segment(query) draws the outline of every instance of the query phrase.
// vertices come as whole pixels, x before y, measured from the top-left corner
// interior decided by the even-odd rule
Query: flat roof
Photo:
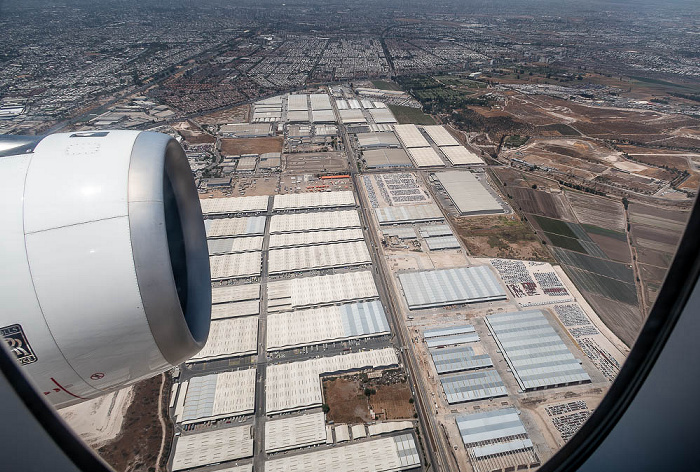
[[[342,123],[346,124],[347,123],[365,123],[367,122],[362,110],[358,109],[339,109],[340,118]]]
[[[386,147],[400,147],[400,144],[396,136],[393,132],[369,132],[367,133],[358,133],[357,136],[359,146],[363,149],[369,148]]]
[[[308,110],[290,110],[287,114],[287,120],[290,122],[309,122],[309,114]]]
[[[368,368],[387,367],[397,365],[398,359],[393,348],[356,352],[343,355],[315,358],[303,361],[268,365],[266,373],[266,414],[271,414],[308,408],[321,405],[323,401],[319,376],[323,374],[338,373]]]
[[[376,336],[390,333],[389,325],[381,301],[374,301],[353,303],[280,313],[270,313],[267,318],[267,350],[275,350],[317,344],[361,337]]]
[[[270,459],[265,464],[265,472],[305,472],[317,470],[340,472],[375,471],[390,472],[420,467],[420,456],[412,433],[395,436],[368,440],[325,449],[312,451],[301,454]]]
[[[332,104],[331,106],[330,98],[328,94],[322,93],[324,94],[310,94],[310,99],[311,107],[314,111],[319,110],[332,110]]]
[[[378,293],[371,271],[364,270],[345,273],[271,281],[268,282],[268,311],[282,311],[305,307],[350,301],[377,298]]]
[[[478,400],[486,398],[498,397],[507,395],[507,390],[500,376],[496,370],[485,370],[483,371],[474,372],[444,376],[440,376],[441,383],[449,404]]]
[[[428,348],[464,344],[479,341],[480,339],[478,334],[474,332],[475,333],[468,333],[443,336],[432,338],[426,339],[426,344]]]
[[[454,326],[424,330],[423,335],[425,339],[432,338],[452,335],[470,333],[475,333],[475,328],[471,325],[462,325],[458,326]]]
[[[397,121],[390,109],[386,108],[373,108],[369,110],[369,112],[373,119],[375,123],[397,123]]]
[[[174,446],[174,454],[172,470],[175,471],[249,457],[253,456],[253,439],[251,435],[251,425],[237,426],[179,436]]]
[[[308,95],[304,94],[291,94],[287,96],[287,109],[291,111],[292,110],[308,110]]]
[[[487,367],[492,367],[493,363],[489,355],[484,353],[480,354],[476,353],[473,347],[469,346],[459,346],[449,348],[431,349],[430,353],[437,372],[439,374],[471,370]]]
[[[380,225],[387,224],[392,224],[410,222],[418,222],[442,220],[445,218],[437,205],[431,203],[425,204],[402,206],[383,207],[375,208],[375,212]]]
[[[261,267],[261,251],[250,252],[235,254],[228,254],[212,256],[209,258],[210,264],[211,280],[219,280],[233,278],[247,277],[260,275]]]
[[[417,167],[445,166],[445,164],[435,150],[431,147],[414,147],[406,149]]]
[[[243,301],[228,303],[217,304],[212,306],[211,311],[211,318],[212,320],[229,318],[255,315],[259,314],[260,308],[260,300],[246,300],[248,301]]]
[[[347,267],[366,264],[371,262],[370,254],[364,241],[357,241],[353,242],[342,242],[330,244],[294,247],[288,248],[270,249],[268,253],[269,269],[270,274],[316,269],[339,267]]]
[[[463,442],[465,446],[470,446],[487,441],[492,441],[515,436],[526,435],[527,433],[516,409],[512,408],[507,408],[498,410],[476,413],[458,415],[455,419]]]
[[[273,210],[277,211],[295,209],[328,208],[352,206],[354,207],[356,204],[353,192],[349,191],[318,192],[277,195],[274,196]]]
[[[453,235],[449,235],[447,236],[437,236],[424,238],[429,250],[452,249],[460,249],[461,247],[458,239]]]
[[[407,154],[403,149],[387,148],[381,149],[367,149],[362,152],[363,157],[368,168],[395,167],[410,167],[412,164],[410,159]]]
[[[393,127],[395,131],[405,148],[421,148],[430,147],[429,143],[415,124],[398,124]]]
[[[438,225],[431,225],[421,226],[419,229],[420,235],[425,238],[440,236],[444,236],[453,235],[452,231],[449,225],[443,224]]]
[[[261,251],[263,247],[263,236],[251,236],[253,237],[239,238],[232,238],[212,239],[207,241],[209,255],[228,254],[255,251]]]
[[[413,227],[393,227],[390,226],[381,228],[382,234],[385,236],[391,236],[396,237],[400,239],[416,239],[417,237]]]
[[[328,229],[361,227],[359,216],[357,211],[353,209],[351,210],[346,210],[285,214],[273,215],[270,222],[270,234],[278,233],[301,232]]]
[[[270,248],[302,246],[331,243],[332,242],[351,241],[364,240],[364,234],[360,228],[345,229],[320,231],[313,231],[301,233],[293,233],[271,234],[269,244]]]
[[[213,198],[199,199],[203,215],[255,212],[263,212],[267,210],[268,200],[268,196],[251,196],[247,197],[235,197]]]
[[[403,273],[398,276],[409,309],[420,309],[457,304],[499,300],[506,299],[506,293],[487,266],[468,267]]]
[[[219,418],[248,414],[254,412],[255,402],[256,368],[225,372],[191,378],[187,389],[182,417],[183,424],[207,421]]]
[[[431,125],[429,126],[423,126],[423,128],[430,137],[433,142],[438,146],[458,146],[461,144],[441,125]]]
[[[232,286],[216,287],[212,288],[212,302],[213,304],[247,300],[251,300],[258,299],[260,295],[260,284],[256,283],[252,284],[238,285]]]
[[[199,362],[222,358],[233,357],[257,353],[257,348],[258,320],[257,316],[244,317],[216,320],[211,322],[208,340],[202,350],[186,362],[190,363]]]
[[[252,217],[226,218],[204,220],[205,227],[207,238],[214,238],[232,236],[264,235],[266,216],[254,216]]]
[[[478,165],[485,164],[483,160],[478,156],[463,146],[452,146],[440,147],[440,149],[443,153],[453,165]]]
[[[370,436],[379,435],[408,429],[412,429],[414,425],[412,421],[383,421],[378,423],[368,425],[368,432]]]
[[[335,123],[336,119],[334,112],[331,110],[312,110],[312,121],[315,123]]]
[[[270,453],[326,443],[325,415],[322,411],[303,415],[267,420],[265,424],[265,452]]]
[[[445,172],[437,172],[434,174],[449,195],[450,198],[461,214],[472,214],[503,213],[504,209],[501,205],[477,178],[471,172],[465,171],[447,171]]]
[[[518,383],[523,390],[529,390],[588,382],[592,380],[539,309],[519,312],[505,313],[486,316],[485,321],[500,348]]]

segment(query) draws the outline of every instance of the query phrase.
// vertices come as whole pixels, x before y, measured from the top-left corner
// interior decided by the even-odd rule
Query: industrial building
[[[400,143],[393,132],[379,132],[377,133],[371,132],[369,133],[358,133],[357,136],[358,143],[361,149],[384,148],[400,148]]]
[[[258,316],[249,316],[212,321],[210,327],[209,337],[203,349],[187,362],[192,363],[212,360],[216,359],[254,354],[257,352]]]
[[[309,122],[309,110],[291,110],[287,112],[287,121],[291,123],[294,122]]]
[[[302,193],[296,194],[275,195],[273,206],[273,210],[278,211],[302,209],[349,207],[348,206],[354,207],[356,204],[355,199],[352,191],[336,191],[334,192]]]
[[[211,309],[211,319],[213,320],[230,318],[255,315],[259,314],[260,306],[260,300],[246,300],[248,301],[243,301],[228,303],[224,303],[213,305]]]
[[[384,310],[380,301],[374,301],[344,304],[311,309],[300,310],[292,312],[274,313],[269,314],[267,318],[267,347],[270,351],[356,338],[385,335],[390,333],[390,328]]]
[[[452,269],[446,269],[403,273],[398,276],[406,301],[410,310],[420,309],[459,304],[501,300],[506,299],[506,293],[487,266],[477,266]]]
[[[291,94],[287,96],[287,109],[290,111],[305,111],[309,109],[308,102],[308,95],[304,94]]]
[[[408,149],[408,153],[414,163],[418,167],[425,167],[446,166],[435,150],[431,147],[413,147]]]
[[[434,176],[447,193],[449,197],[461,215],[470,215],[504,213],[504,208],[475,176],[471,172],[461,171],[448,171],[435,173]]]
[[[212,288],[212,304],[235,302],[249,300],[257,300],[260,296],[260,284],[245,284],[247,285],[242,285],[218,287]]]
[[[424,131],[428,134],[432,141],[438,146],[442,148],[444,146],[458,146],[461,144],[441,125],[432,125],[430,126],[423,126]]]
[[[464,325],[462,326],[453,326],[444,328],[440,328],[428,330],[424,330],[423,335],[425,341],[428,348],[432,348],[444,346],[456,345],[479,341],[479,336],[472,325]]]
[[[349,267],[371,263],[371,257],[364,241],[357,241],[353,242],[343,242],[331,244],[274,249],[270,249],[268,253],[269,266],[268,273],[273,274],[327,268]]]
[[[314,111],[317,110],[332,110],[332,106],[328,94],[310,94],[310,101],[311,107]]]
[[[365,166],[370,169],[376,168],[411,167],[411,162],[407,154],[403,149],[384,148],[382,149],[369,149],[362,152],[362,156],[365,162]]]
[[[177,471],[206,465],[231,461],[253,456],[253,442],[250,425],[243,425],[218,429],[211,431],[200,432],[180,435],[174,446],[175,451],[173,461],[172,470]]]
[[[199,199],[203,215],[218,215],[244,213],[257,213],[266,211],[268,204],[268,196],[251,196],[247,197],[233,197],[215,198]]]
[[[335,123],[336,119],[334,112],[331,110],[312,110],[312,121],[315,123]]]
[[[432,251],[446,249],[460,249],[461,247],[459,241],[456,237],[452,235],[446,236],[440,236],[430,237],[424,238],[429,250]]]
[[[272,135],[272,126],[267,123],[255,123],[251,124],[245,123],[241,123],[237,124],[228,124],[220,126],[220,133],[225,137],[249,138],[250,137],[263,137]]]
[[[382,422],[368,425],[367,429],[370,436],[374,436],[403,430],[412,429],[414,426],[413,422],[409,421],[386,421]]]
[[[238,238],[211,239],[207,241],[208,248],[210,256],[214,255],[229,254],[256,251],[261,251],[263,247],[263,236],[253,236],[255,237]]]
[[[358,271],[346,273],[272,281],[268,282],[268,311],[272,312],[290,310],[305,307],[310,307],[328,304],[377,298],[378,292],[371,271]]]
[[[507,395],[507,390],[500,376],[496,370],[486,370],[446,376],[440,376],[441,383],[449,404],[478,400],[488,398],[498,397]]]
[[[451,229],[448,225],[443,224],[439,225],[433,225],[421,226],[419,229],[420,236],[424,238],[428,238],[442,236],[448,236],[453,234]]]
[[[270,235],[269,248],[275,248],[305,246],[346,241],[359,241],[364,239],[364,235],[361,229],[357,228],[346,229],[319,231],[314,231],[299,233],[288,233],[274,234]]]
[[[277,152],[270,152],[268,153],[260,154],[259,170],[263,171],[273,171],[281,169],[281,153]]]
[[[386,108],[376,108],[374,109],[369,109],[369,112],[372,118],[375,123],[397,123],[397,121],[390,109]]]
[[[444,219],[443,215],[438,206],[432,203],[426,204],[403,206],[398,206],[375,208],[375,212],[380,225],[404,223],[416,223],[432,221],[440,221]]]
[[[272,215],[270,223],[270,234],[280,233],[301,232],[330,229],[345,228],[357,228],[361,226],[359,216],[356,210],[340,210],[336,211],[314,212]]]
[[[416,239],[417,237],[415,231],[412,227],[402,227],[390,226],[381,228],[382,234],[386,237],[395,237],[402,240],[411,239]]]
[[[431,349],[430,353],[437,372],[439,374],[473,370],[488,367],[492,367],[493,363],[489,355],[485,353],[476,353],[474,347],[470,346],[459,346],[447,348]]]
[[[398,359],[393,348],[364,351],[329,357],[314,358],[303,361],[268,365],[266,375],[266,406],[268,415],[320,406],[322,402],[320,375],[327,374],[349,372],[369,368],[390,367],[398,364]]]
[[[303,415],[270,419],[265,424],[265,453],[271,453],[322,444],[326,443],[326,437],[325,416],[321,411]]]
[[[484,161],[478,156],[463,146],[449,146],[447,147],[441,147],[440,149],[450,162],[454,165],[485,165]]]
[[[365,123],[367,122],[362,110],[358,109],[340,109],[339,112],[342,124],[357,123]]]
[[[195,423],[242,415],[252,414],[254,410],[255,396],[255,386],[256,368],[228,372],[224,372],[191,378],[185,393],[180,390],[180,395],[185,394],[184,409],[181,419],[183,424]]]
[[[205,229],[207,238],[234,237],[239,236],[264,235],[266,216],[254,216],[252,217],[226,218],[204,220]]]
[[[394,130],[405,148],[425,148],[430,147],[430,144],[420,131],[416,125],[412,124],[401,124],[394,126]]]
[[[570,351],[540,310],[487,315],[485,320],[515,377],[520,387],[524,391],[590,382],[590,377]]]
[[[261,252],[249,252],[237,254],[229,254],[210,256],[210,265],[211,279],[214,281],[235,278],[259,276],[261,269]]]
[[[237,160],[238,163],[236,167],[236,172],[243,173],[253,173],[257,165],[257,161],[258,157],[257,155],[253,156],[243,156]]]
[[[271,459],[266,462],[265,467],[266,472],[295,472],[322,471],[345,472],[370,471],[393,472],[417,468],[421,466],[419,453],[412,433],[395,436],[375,439],[324,449]]]

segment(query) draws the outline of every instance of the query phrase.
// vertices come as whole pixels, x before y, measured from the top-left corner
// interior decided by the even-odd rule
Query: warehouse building
[[[400,148],[400,143],[393,132],[370,132],[368,133],[358,133],[357,136],[358,143],[361,149],[384,148]]]
[[[367,122],[362,110],[358,109],[340,109],[339,112],[341,121],[343,124],[358,123],[365,123]]]
[[[485,353],[476,353],[474,347],[470,346],[458,346],[449,348],[431,349],[430,352],[435,367],[438,374],[442,374],[472,370],[488,367],[492,367],[493,363],[489,355]]]
[[[204,220],[205,229],[207,238],[234,237],[241,236],[264,235],[266,216],[255,216],[253,217],[227,218]]]
[[[222,125],[219,132],[225,137],[232,137],[243,138],[272,136],[272,127],[270,124],[262,123],[256,123],[252,124],[244,123],[238,124],[230,124]]]
[[[525,391],[590,382],[590,377],[553,328],[540,310],[489,315],[484,319],[497,344],[501,350],[521,389]]]
[[[402,149],[383,148],[385,149],[369,149],[362,152],[362,156],[365,162],[365,166],[370,169],[378,168],[411,167],[411,162],[406,152]]]
[[[199,432],[180,436],[174,446],[175,451],[173,461],[172,470],[177,471],[212,464],[226,462],[253,456],[253,439],[251,435],[251,425],[244,425],[218,429],[211,431]]]
[[[298,123],[309,122],[309,114],[308,110],[290,110],[287,114],[287,121],[291,123]]]
[[[332,106],[328,94],[310,94],[310,101],[312,110],[332,110]]]
[[[430,147],[430,144],[420,131],[416,125],[412,124],[400,124],[394,126],[394,130],[405,148],[423,148]]]
[[[478,400],[482,399],[498,397],[507,395],[507,390],[500,376],[496,370],[486,370],[481,371],[445,376],[440,376],[441,383],[449,404]]]
[[[395,237],[399,239],[405,240],[410,239],[416,239],[417,237],[413,227],[400,227],[392,226],[390,227],[385,227],[381,228],[382,234],[386,237]]]
[[[504,209],[502,206],[477,178],[471,172],[461,171],[447,171],[435,173],[434,176],[447,193],[449,197],[461,215],[475,215],[484,214],[503,213]]]
[[[457,238],[452,235],[447,236],[439,236],[424,238],[429,250],[432,251],[447,249],[460,249],[461,247],[459,242]]]
[[[353,303],[280,313],[270,313],[267,318],[267,347],[269,351],[358,338],[385,335],[390,333],[390,328],[380,300],[366,302]]]
[[[257,350],[258,317],[254,316],[211,321],[209,336],[203,349],[189,360],[188,363],[192,363],[224,358],[255,354]]]
[[[212,303],[214,304],[234,302],[259,299],[260,295],[260,284],[245,284],[247,285],[242,285],[219,287],[212,288]]]
[[[370,368],[390,367],[398,364],[398,359],[393,348],[364,351],[329,357],[314,358],[303,361],[268,365],[266,373],[266,413],[269,415],[320,406],[323,402],[321,387],[320,376],[324,374],[334,374]]]
[[[375,208],[375,212],[380,225],[404,223],[417,223],[431,221],[443,221],[443,215],[438,206],[432,203],[430,204],[425,204],[405,206],[398,206]]]
[[[462,344],[479,341],[479,336],[472,325],[464,325],[462,326],[455,326],[428,330],[424,330],[423,334],[427,347],[431,348]]]
[[[251,196],[247,197],[233,197],[215,198],[199,199],[203,215],[218,215],[242,213],[252,213],[263,212],[267,210],[268,202],[268,196]]]
[[[414,163],[418,167],[425,167],[446,166],[435,150],[431,147],[413,147],[408,149],[408,153]]]
[[[377,289],[371,271],[358,271],[344,273],[310,277],[306,277],[272,281],[268,282],[268,311],[272,312],[344,302],[372,299],[378,297]]]
[[[361,226],[359,216],[356,210],[341,210],[337,211],[315,212],[273,215],[270,222],[270,234],[280,233],[301,232],[320,230],[346,228],[357,228]]]
[[[281,153],[277,152],[271,152],[267,153],[264,153],[260,155],[259,169],[262,171],[275,171],[280,170],[281,166]]]
[[[224,303],[213,305],[211,309],[211,319],[213,320],[247,316],[255,315],[259,314],[260,306],[260,300],[246,300],[248,301],[243,301],[228,303]]]
[[[305,111],[309,109],[308,102],[308,95],[304,94],[291,94],[287,96],[287,109],[290,111]]]
[[[451,229],[448,225],[443,224],[439,225],[431,225],[423,226],[419,228],[420,236],[424,238],[436,237],[441,236],[448,236],[453,234]]]
[[[261,271],[261,252],[249,252],[237,254],[228,254],[212,256],[209,258],[210,264],[211,280],[215,281],[236,278],[259,276]]]
[[[347,241],[359,241],[365,239],[362,230],[358,228],[345,229],[320,231],[314,231],[299,233],[284,233],[271,235],[269,243],[270,248],[276,248],[306,246]]]
[[[269,250],[269,273],[273,274],[325,268],[349,267],[371,263],[371,257],[364,241],[355,241],[321,245],[274,249]]]
[[[353,207],[356,205],[354,196],[352,191],[335,191],[331,192],[301,193],[295,194],[276,195],[274,198],[273,210],[278,211],[302,209],[327,208],[346,207],[350,206]]]
[[[386,108],[378,108],[374,109],[370,109],[369,112],[374,122],[379,124],[386,123],[397,123],[397,121],[390,109]]]
[[[411,272],[399,274],[398,277],[407,303],[410,310],[430,308],[449,305],[501,300],[506,299],[506,293],[487,266],[476,266],[451,269],[447,269]]]
[[[256,369],[243,369],[238,371],[217,373],[190,379],[186,392],[182,417],[183,425],[242,415],[252,414],[254,410],[255,396],[255,385]],[[181,390],[180,395],[184,395]]]
[[[217,255],[256,251],[261,251],[263,247],[263,236],[253,236],[255,237],[238,238],[211,239],[207,241],[208,248],[210,256]]]
[[[312,110],[312,121],[315,123],[334,123],[336,120],[334,112],[331,110]]]
[[[440,149],[450,162],[454,165],[485,165],[484,161],[478,156],[463,146],[450,146],[448,147],[441,147]]]
[[[372,471],[392,472],[417,468],[421,466],[419,453],[412,433],[395,436],[368,440],[327,449],[317,450],[300,454],[271,459],[266,462],[265,467],[266,472],[292,472],[325,471],[341,472]]]
[[[265,422],[265,453],[271,453],[317,445],[326,443],[326,437],[325,416],[323,412],[315,412],[309,414],[271,419]]]
[[[460,146],[460,143],[441,125],[433,125],[431,126],[423,126],[424,131],[428,134],[432,141],[438,146],[442,148],[444,146]]]

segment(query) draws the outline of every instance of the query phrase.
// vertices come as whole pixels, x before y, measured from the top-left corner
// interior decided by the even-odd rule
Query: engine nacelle
[[[204,346],[209,333],[211,293],[208,253],[200,205],[187,160],[179,143],[165,134],[132,131],[104,131],[55,134],[42,138],[9,136],[0,138],[0,332],[28,374],[50,402],[59,407],[95,397],[165,371],[191,357]]]

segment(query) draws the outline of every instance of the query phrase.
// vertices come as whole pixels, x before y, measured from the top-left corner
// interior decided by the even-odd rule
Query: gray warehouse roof
[[[486,322],[521,388],[528,390],[587,382],[592,380],[549,323],[540,309],[520,312],[490,315],[485,318]]]
[[[439,225],[431,225],[423,226],[419,228],[420,235],[425,238],[440,236],[448,236],[453,234],[449,226],[444,224]]]
[[[368,133],[358,133],[357,136],[358,142],[361,148],[382,147],[400,147],[400,144],[397,138],[393,132],[372,132]]]
[[[439,220],[443,219],[442,213],[436,204],[427,204],[406,206],[375,208],[376,215],[380,224],[392,224],[402,222],[417,222]]]
[[[462,415],[456,417],[456,422],[465,446],[474,445],[486,441],[491,441],[509,437],[527,434],[518,414],[514,407],[486,412]]]
[[[490,270],[484,266],[458,268],[415,272],[399,274],[399,278],[409,309],[419,309],[465,303],[471,303],[485,301],[501,300],[506,298],[506,293]]]
[[[363,151],[363,157],[368,168],[397,167],[409,167],[412,165],[407,153],[402,149],[385,148],[381,149],[368,149]]]
[[[476,354],[473,348],[469,346],[454,347],[430,350],[431,355],[438,374],[478,369],[484,367],[490,367],[494,365],[488,354]]]
[[[446,236],[438,236],[425,238],[425,241],[430,251],[436,250],[445,249],[458,249],[461,247],[459,242],[456,237],[452,235]]]
[[[461,326],[454,326],[443,328],[438,328],[434,329],[424,330],[423,333],[424,338],[431,338],[445,336],[468,333],[475,333],[475,328],[471,325],[465,325]]]
[[[462,344],[479,341],[479,335],[476,332],[472,333],[458,334],[447,336],[443,336],[432,338],[426,339],[426,344],[428,348],[432,348],[436,347],[454,345]]]
[[[461,402],[472,401],[486,398],[503,396],[507,395],[507,390],[501,378],[496,370],[486,370],[484,371],[446,376],[441,376],[440,380],[446,395],[448,403],[452,404]]]
[[[461,214],[472,214],[503,213],[504,209],[489,191],[485,187],[471,172],[465,171],[447,171],[445,172],[439,172],[434,174],[449,195],[450,198]]]

